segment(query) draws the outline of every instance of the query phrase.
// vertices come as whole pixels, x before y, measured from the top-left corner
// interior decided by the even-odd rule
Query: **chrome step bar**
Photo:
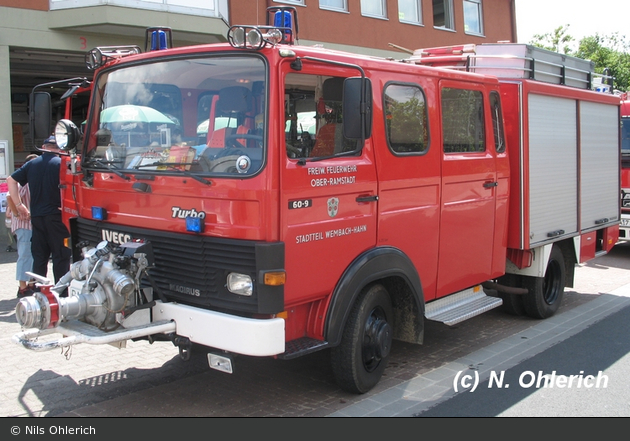
[[[425,317],[429,320],[442,322],[449,326],[459,323],[497,307],[501,306],[503,302],[501,298],[488,296],[484,291],[480,284],[473,287],[428,303],[425,308]]]

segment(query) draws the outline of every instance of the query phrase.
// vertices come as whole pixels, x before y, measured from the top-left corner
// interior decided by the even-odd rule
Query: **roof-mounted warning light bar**
[[[91,50],[86,54],[85,59],[87,69],[94,70],[106,64],[109,60],[135,54],[140,54],[141,50],[139,46],[106,46],[102,47],[98,47]]]
[[[297,33],[298,29],[297,20],[297,12],[295,7],[268,7],[267,26],[236,25],[231,26],[227,35],[228,40],[233,47],[238,48],[260,50],[268,44],[274,46],[280,44],[286,44],[293,45],[297,40]]]
[[[168,49],[173,47],[172,36],[172,31],[170,27],[159,26],[161,27],[151,27],[146,29],[145,34],[145,51],[152,51]],[[149,50],[149,40],[151,45]]]
[[[91,50],[86,54],[85,59],[87,69],[94,70],[104,65],[111,59],[142,53],[141,47],[135,45],[130,45],[126,46],[109,46],[97,47]],[[145,52],[168,49],[173,47],[172,32],[171,27],[158,26],[160,27],[150,27],[145,30]]]

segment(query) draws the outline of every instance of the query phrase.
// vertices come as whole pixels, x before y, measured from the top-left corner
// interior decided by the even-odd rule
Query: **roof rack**
[[[531,79],[554,84],[560,84],[585,89],[593,89],[594,62],[554,52],[530,45],[514,43],[487,43],[478,45],[472,44],[421,49],[414,51],[409,60],[417,64],[460,70],[506,78],[516,78]]]

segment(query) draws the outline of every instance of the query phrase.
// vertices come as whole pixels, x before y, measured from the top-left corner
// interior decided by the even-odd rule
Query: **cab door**
[[[482,85],[453,81],[440,81],[441,142],[442,150],[441,215],[438,260],[438,281],[437,298],[466,288],[488,279],[492,271],[493,248],[494,244],[497,188],[506,183],[497,181],[495,154],[492,139],[492,126],[487,124],[490,119],[488,114],[487,95]]]
[[[377,186],[375,168],[369,139],[361,146],[361,141],[344,139],[341,96],[344,76],[356,75],[356,71],[330,74],[319,66],[310,74],[306,67],[299,73],[288,72],[284,78],[285,101],[284,112],[285,153],[280,158],[280,224],[282,239],[285,243],[285,264],[287,275],[285,290],[285,302],[287,306],[323,299],[330,294],[349,265],[363,252],[375,246],[376,234]],[[330,131],[321,128],[335,126]]]

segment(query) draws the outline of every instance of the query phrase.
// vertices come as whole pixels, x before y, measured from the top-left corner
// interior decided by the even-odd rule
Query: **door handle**
[[[358,196],[356,199],[356,201],[360,203],[365,202],[369,202],[378,201],[378,196],[376,195],[373,195],[369,196]]]
[[[498,186],[498,182],[487,182],[483,184],[484,189],[485,188],[489,188],[496,187]]]

